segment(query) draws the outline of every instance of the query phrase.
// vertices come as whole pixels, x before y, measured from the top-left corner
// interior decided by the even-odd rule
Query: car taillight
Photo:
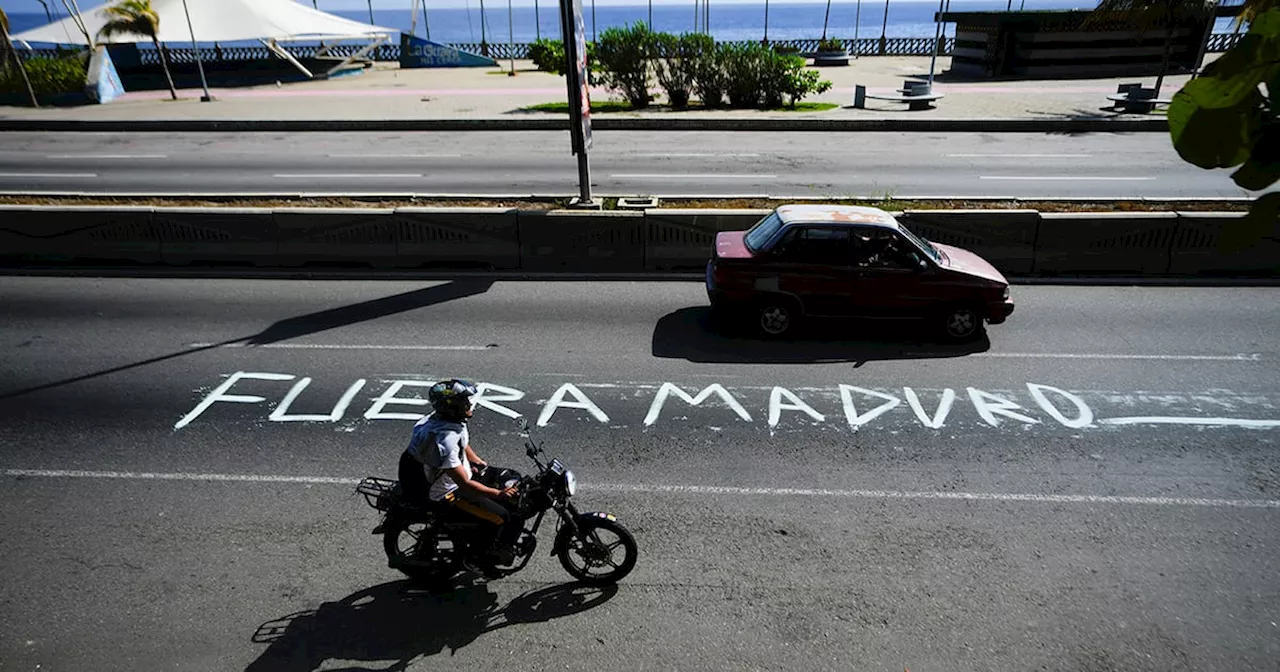
[[[719,285],[724,283],[724,272],[721,265],[713,262],[712,267],[712,278],[715,284]]]

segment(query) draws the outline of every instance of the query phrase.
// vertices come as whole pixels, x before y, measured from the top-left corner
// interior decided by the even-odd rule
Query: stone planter
[[[850,56],[847,50],[842,50],[838,51],[819,51],[814,54],[814,66],[818,67],[827,66],[845,66],[849,65]]]

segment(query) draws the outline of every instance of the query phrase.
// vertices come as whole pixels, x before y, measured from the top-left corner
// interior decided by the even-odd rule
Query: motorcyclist
[[[510,511],[500,501],[515,496],[515,486],[500,490],[480,482],[475,477],[489,466],[475,452],[470,444],[467,423],[472,416],[478,388],[470,381],[454,378],[438,382],[429,390],[428,400],[434,412],[414,425],[409,444],[400,457],[399,480],[405,496],[411,500],[443,503],[458,515],[480,520],[492,525],[491,536],[482,537],[474,549],[475,553],[462,562],[469,569],[492,577],[495,564],[508,565],[514,561],[513,544],[520,531],[520,525],[512,519]]]

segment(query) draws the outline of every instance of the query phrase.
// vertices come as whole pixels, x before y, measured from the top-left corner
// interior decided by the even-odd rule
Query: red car
[[[949,340],[971,340],[983,335],[986,323],[1001,324],[1014,310],[1007,280],[994,266],[968,250],[927,241],[909,231],[884,210],[866,207],[815,205],[782,205],[746,231],[721,232],[716,237],[715,248],[706,270],[706,290],[715,313],[746,318],[767,336],[788,335],[802,318],[822,317],[923,320]]]

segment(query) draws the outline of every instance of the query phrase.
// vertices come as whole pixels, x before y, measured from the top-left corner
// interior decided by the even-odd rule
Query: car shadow
[[[853,363],[857,365],[871,361],[960,357],[990,350],[990,340],[985,336],[966,343],[944,343],[921,337],[919,324],[910,322],[832,320],[814,321],[794,336],[782,340],[753,336],[744,328],[730,330],[714,320],[710,307],[681,308],[662,317],[655,326],[652,339],[652,354],[656,357],[703,363],[746,363],[769,364],[806,363]]]
[[[497,596],[483,583],[463,585],[444,591],[432,591],[410,581],[402,580],[377,585],[313,609],[286,615],[260,625],[252,637],[252,642],[270,646],[246,668],[246,672],[312,672],[318,670],[404,670],[423,659],[445,653],[451,655],[484,635],[509,626],[542,622],[587,611],[608,601],[617,593],[617,586],[592,587],[577,583],[561,584],[526,592],[500,608]]]

